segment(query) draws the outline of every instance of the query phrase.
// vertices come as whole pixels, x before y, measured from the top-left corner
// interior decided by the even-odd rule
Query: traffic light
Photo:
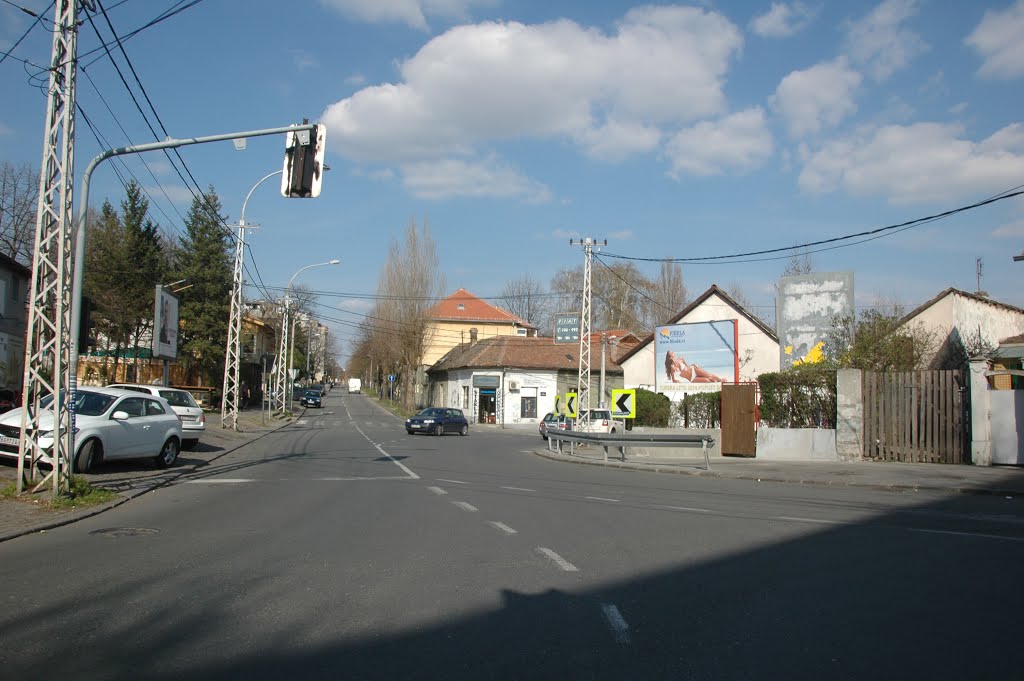
[[[96,323],[92,318],[92,313],[96,308],[95,304],[91,298],[87,296],[83,296],[81,300],[81,311],[77,338],[79,352],[87,351],[88,348],[96,345],[96,340],[93,333]]]
[[[326,126],[319,124],[314,129],[286,133],[286,147],[283,167],[282,186],[282,195],[289,198],[316,198],[320,193],[324,168]]]

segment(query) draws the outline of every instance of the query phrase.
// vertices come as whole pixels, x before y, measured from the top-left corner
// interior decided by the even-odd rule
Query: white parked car
[[[157,385],[137,384],[113,384],[106,387],[140,392],[164,398],[181,421],[183,433],[182,449],[191,449],[197,444],[201,435],[206,431],[206,419],[205,414],[190,392],[186,390]]]
[[[77,390],[75,406],[75,448],[71,457],[74,473],[87,473],[100,461],[121,459],[152,458],[158,468],[165,468],[173,464],[179,454],[182,435],[181,421],[164,398],[119,389],[90,387]],[[22,414],[22,407],[0,415],[0,455],[17,460]],[[53,446],[52,419],[47,411],[40,416],[40,431],[37,442],[45,450]],[[41,406],[48,406],[52,398],[46,397]]]
[[[578,419],[572,424],[572,429],[582,432],[601,433],[616,433],[616,424],[612,417],[609,409],[591,409],[585,426],[583,419]]]

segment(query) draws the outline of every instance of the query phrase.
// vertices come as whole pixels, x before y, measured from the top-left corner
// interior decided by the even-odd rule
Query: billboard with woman
[[[655,331],[655,361],[656,391],[672,398],[694,392],[718,392],[721,388],[721,383],[735,383],[739,374],[737,347],[737,320],[720,320],[715,321],[688,323],[657,327]]]

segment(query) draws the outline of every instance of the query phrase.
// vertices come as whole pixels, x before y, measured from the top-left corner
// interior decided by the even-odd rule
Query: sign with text
[[[155,295],[154,326],[152,354],[154,358],[172,360],[177,358],[178,345],[179,303],[178,297],[162,286],[157,285]]]
[[[635,419],[636,414],[636,389],[612,389],[611,394],[611,411],[613,418]]]
[[[558,314],[555,316],[554,333],[554,339],[555,343],[578,343],[580,340],[580,316],[577,312],[573,314]]]
[[[660,326],[655,329],[655,363],[656,391],[676,400],[689,393],[720,392],[722,383],[734,383],[738,378],[737,333],[737,320],[720,320]]]

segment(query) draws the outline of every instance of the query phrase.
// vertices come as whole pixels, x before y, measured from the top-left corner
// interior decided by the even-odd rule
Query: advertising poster
[[[717,392],[721,390],[721,383],[735,383],[738,374],[737,335],[736,320],[713,321],[681,324],[657,327],[655,331],[655,360],[656,392],[662,393],[673,399],[677,399],[688,393]]]
[[[178,340],[178,298],[161,286],[157,286],[155,300],[153,347],[153,358],[173,360],[177,358]]]

